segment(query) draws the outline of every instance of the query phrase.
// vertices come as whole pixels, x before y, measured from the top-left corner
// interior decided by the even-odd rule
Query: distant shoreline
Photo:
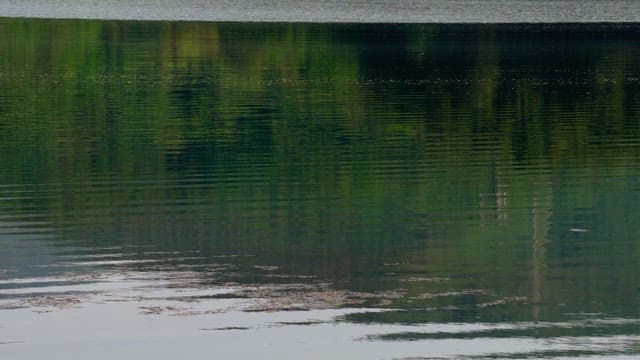
[[[61,19],[188,21],[229,22],[335,23],[398,23],[447,24],[627,24],[640,23],[640,1],[630,0],[554,0],[541,2],[533,0],[375,0],[370,1],[360,0],[345,1],[335,0],[274,0],[270,1],[250,0],[188,0],[177,2],[166,0],[138,0],[133,2],[125,0],[20,0],[0,0],[0,18],[38,18]]]
[[[391,29],[399,27],[432,27],[441,33],[474,33],[480,31],[490,31],[496,34],[548,34],[553,37],[557,34],[564,34],[577,36],[599,34],[605,37],[612,34],[635,36],[640,32],[640,22],[630,22],[622,23],[618,22],[564,23],[439,23],[387,23],[329,22],[321,23],[282,21],[215,21],[193,20],[160,20],[138,19],[100,19],[66,18],[24,17],[12,17],[0,16],[0,21],[42,21],[96,22],[111,21],[141,23],[168,22],[185,23],[216,24],[237,25],[242,27],[258,29],[262,27],[293,26],[331,26],[338,30],[343,27],[356,27],[366,32],[368,28],[375,32],[383,32],[387,29]]]

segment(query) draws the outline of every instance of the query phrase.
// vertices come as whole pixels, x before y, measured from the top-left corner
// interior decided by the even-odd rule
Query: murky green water
[[[222,358],[247,358],[280,352],[320,359],[348,354],[352,358],[489,358],[613,356],[640,354],[640,44],[637,25],[334,25],[2,20],[0,29],[0,353],[35,359],[45,351],[66,358],[111,358],[120,351],[151,357],[150,348],[165,349],[154,358],[173,358],[171,348],[205,352],[213,342]],[[104,353],[91,353],[100,340],[115,347]],[[165,350],[166,339],[184,339]]]

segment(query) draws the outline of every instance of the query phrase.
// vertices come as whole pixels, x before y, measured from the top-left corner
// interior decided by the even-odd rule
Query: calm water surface
[[[33,360],[45,353],[64,359],[131,357],[168,359],[180,356],[233,358],[338,357],[358,359],[631,357],[640,353],[640,52],[638,25],[326,25],[23,20],[1,19],[0,24],[0,328],[0,355]]]
[[[165,0],[0,0],[0,16],[75,19],[147,20],[194,21],[280,22],[343,23],[432,23],[555,23],[576,22],[585,23],[614,22],[619,23],[640,21],[640,3],[636,0],[347,0],[188,0],[177,1]]]

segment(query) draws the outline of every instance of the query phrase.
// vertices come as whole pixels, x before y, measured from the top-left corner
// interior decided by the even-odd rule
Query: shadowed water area
[[[365,25],[193,23],[0,19],[0,226],[0,353],[12,358],[37,359],[44,353],[63,359],[164,358],[295,358],[408,359],[431,358],[630,358],[640,353],[640,46],[638,25]]]

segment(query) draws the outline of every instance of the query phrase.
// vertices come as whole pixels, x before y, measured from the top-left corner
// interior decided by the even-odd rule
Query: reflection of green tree
[[[33,198],[2,203],[2,212],[36,213],[52,223],[103,226],[120,235],[83,235],[92,241],[148,242],[170,247],[197,247],[210,252],[261,252],[302,272],[322,272],[334,277],[364,277],[377,263],[408,259],[401,271],[409,273],[451,272],[459,262],[467,271],[485,274],[489,287],[526,295],[532,288],[514,289],[501,272],[516,271],[528,280],[531,271],[520,264],[537,262],[530,207],[539,200],[550,216],[600,206],[608,213],[638,212],[628,200],[626,209],[597,194],[599,187],[585,179],[604,171],[623,179],[637,175],[638,135],[637,46],[623,39],[597,37],[556,43],[537,33],[505,33],[498,27],[451,29],[446,26],[155,23],[22,20],[0,20],[0,62],[1,184],[41,184]],[[623,215],[606,226],[627,229]],[[545,257],[559,257],[558,249],[550,248]],[[422,285],[412,285],[408,292],[419,293]],[[172,205],[176,214],[166,215]]]

